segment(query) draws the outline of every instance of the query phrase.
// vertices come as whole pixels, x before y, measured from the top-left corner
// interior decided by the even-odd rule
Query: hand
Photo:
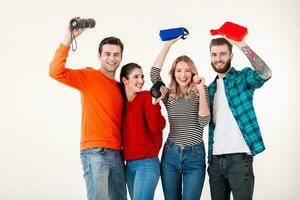
[[[168,90],[165,86],[161,86],[160,89],[160,91],[162,95],[158,98],[157,99],[153,97],[152,98],[152,104],[155,105],[158,103],[159,103],[160,100],[164,99],[168,91]]]
[[[87,29],[86,28],[82,29],[79,29],[71,30],[71,26],[70,24],[71,20],[75,18],[73,18],[70,20],[68,21],[68,25],[66,29],[64,39],[63,37],[62,43],[67,46],[69,46],[71,44],[72,40],[71,33],[73,33],[74,37],[73,39],[77,37],[83,32]],[[78,19],[81,17],[74,17]]]
[[[165,42],[165,46],[170,47],[171,46],[176,42],[182,38],[182,36],[179,36],[179,37],[169,40]]]
[[[245,36],[241,41],[236,41],[229,38],[225,36],[226,41],[227,40],[232,44],[236,46],[241,49],[242,47],[247,46],[247,44],[245,40]]]
[[[199,91],[204,88],[205,82],[205,78],[198,75],[194,75],[193,80],[193,81],[196,85],[196,86]]]

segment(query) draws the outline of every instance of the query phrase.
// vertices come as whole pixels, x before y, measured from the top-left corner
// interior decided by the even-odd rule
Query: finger
[[[165,95],[168,91],[169,90],[165,87],[163,87],[163,90],[162,90],[164,94]]]
[[[80,29],[79,32],[80,34],[86,30],[88,28],[82,28],[84,29]]]
[[[183,37],[181,36],[180,36],[176,38],[175,41],[177,41]]]
[[[161,93],[161,97],[164,97],[166,93],[165,90],[161,89],[160,91]]]
[[[198,84],[202,81],[198,78],[194,78],[196,79],[193,79],[193,82],[197,84]]]
[[[152,103],[153,105],[157,104],[157,98],[156,100],[153,96],[152,99]]]
[[[165,90],[165,86],[161,86],[160,88],[160,92],[161,91]]]
[[[203,82],[205,82],[205,78],[204,77],[200,77],[200,81]]]

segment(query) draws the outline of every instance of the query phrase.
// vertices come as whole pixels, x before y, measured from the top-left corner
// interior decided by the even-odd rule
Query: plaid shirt
[[[228,103],[231,110],[240,130],[253,156],[265,150],[265,148],[259,127],[253,105],[253,100],[254,90],[261,87],[266,81],[259,76],[256,71],[250,68],[245,68],[241,71],[237,71],[232,67],[229,71],[224,78],[224,83],[225,91]],[[214,81],[209,85],[210,104],[211,118],[209,125],[209,136],[208,157],[208,161],[210,164],[213,148],[213,143],[215,124],[213,120],[213,106],[214,98],[216,91],[216,82],[217,76]]]

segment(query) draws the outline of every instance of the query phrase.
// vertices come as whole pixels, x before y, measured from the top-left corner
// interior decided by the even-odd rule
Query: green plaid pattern
[[[265,150],[265,148],[259,127],[253,105],[253,97],[255,89],[262,87],[267,80],[262,79],[257,72],[249,67],[245,68],[241,71],[236,70],[232,67],[225,77],[224,82],[225,91],[228,103],[235,119],[248,146],[253,156]],[[214,81],[208,86],[210,98],[210,107],[211,119],[209,125],[209,135],[208,158],[208,162],[210,162],[212,154],[213,146],[214,141],[213,141],[215,125],[213,121],[213,106],[214,98],[216,91],[216,77]]]

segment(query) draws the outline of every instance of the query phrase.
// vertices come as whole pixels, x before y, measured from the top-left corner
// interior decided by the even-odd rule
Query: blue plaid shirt
[[[260,88],[266,81],[259,76],[256,71],[250,68],[245,68],[241,71],[237,71],[232,67],[229,71],[224,78],[224,83],[225,91],[228,103],[231,110],[245,141],[247,144],[253,156],[265,150],[265,148],[259,127],[253,105],[253,97],[255,89]],[[210,107],[211,119],[209,125],[209,136],[208,157],[208,161],[210,164],[213,148],[213,143],[215,124],[213,120],[213,104],[217,86],[216,82],[217,76],[214,81],[208,86],[210,98]]]

